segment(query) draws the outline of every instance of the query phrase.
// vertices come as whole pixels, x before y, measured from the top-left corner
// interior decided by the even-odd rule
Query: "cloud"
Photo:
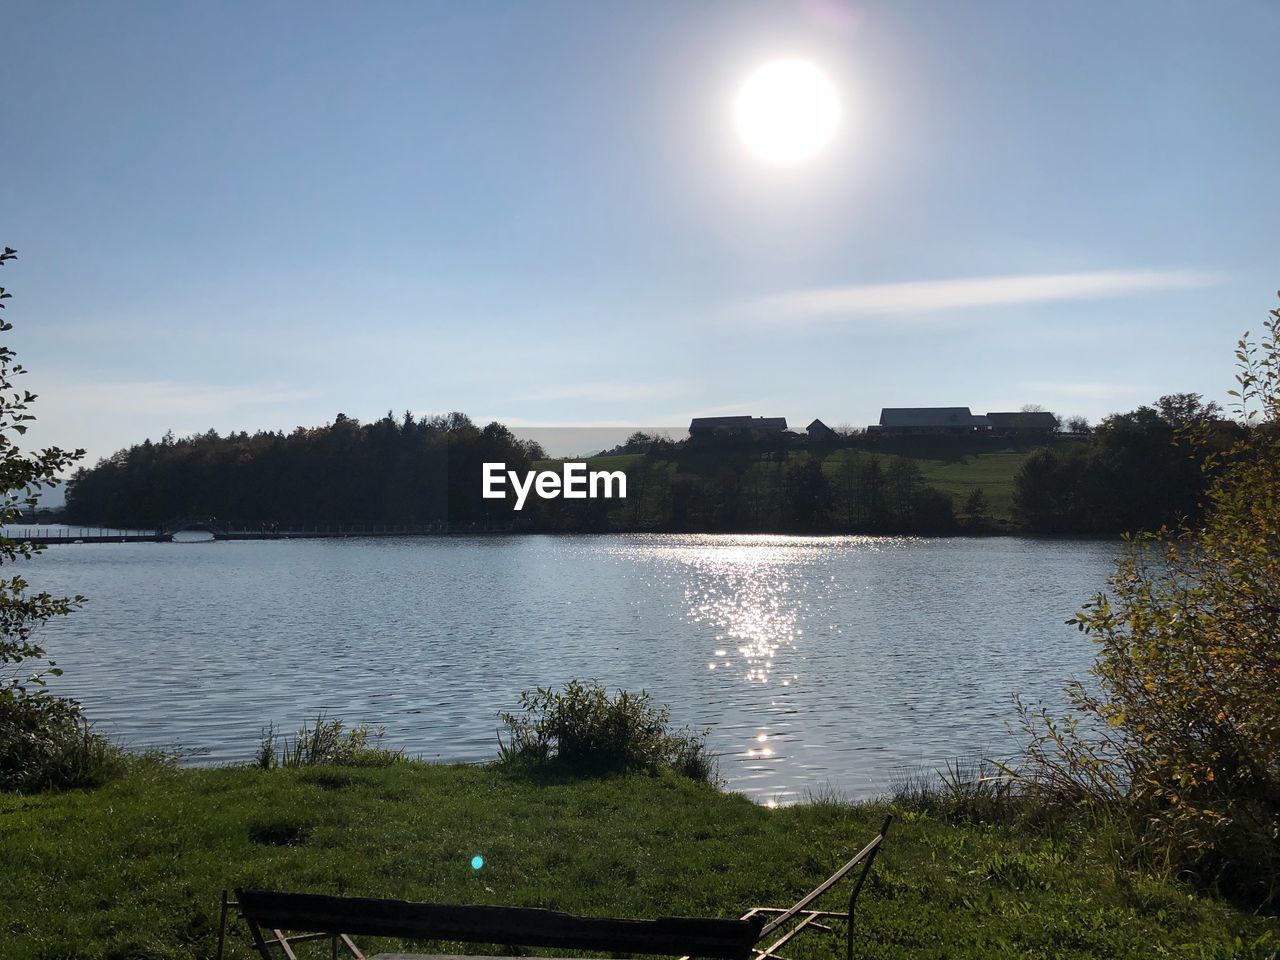
[[[788,292],[763,298],[744,305],[742,312],[761,323],[786,323],[849,320],[872,317],[926,315],[986,307],[1116,298],[1150,292],[1204,287],[1221,281],[1223,277],[1215,273],[1168,270],[1097,272],[1003,276],[820,288]]]

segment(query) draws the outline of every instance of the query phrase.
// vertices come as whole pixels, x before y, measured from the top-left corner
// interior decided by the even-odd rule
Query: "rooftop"
[[[712,417],[692,418],[689,429],[691,433],[718,430],[751,430],[771,432],[779,432],[787,429],[786,417],[721,416],[723,417]]]
[[[961,427],[978,425],[968,407],[882,408],[880,423],[881,427]]]

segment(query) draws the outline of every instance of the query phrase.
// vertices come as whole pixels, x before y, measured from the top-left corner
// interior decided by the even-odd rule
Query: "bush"
[[[93,734],[74,702],[49,695],[45,678],[62,673],[38,641],[38,629],[49,621],[65,615],[84,601],[84,597],[64,598],[29,591],[27,581],[16,573],[0,577],[0,788],[25,790],[85,785],[102,780],[116,764],[119,752],[106,740]],[[26,373],[10,347],[0,345],[0,530],[20,519],[22,507],[35,507],[40,492],[58,484],[58,474],[82,456],[84,451],[68,452],[52,446],[28,455],[19,446],[35,416],[28,411],[36,395],[18,388],[16,378]],[[0,535],[0,567],[28,561],[43,548]],[[0,254],[0,267],[16,258],[15,250],[5,247]],[[0,310],[11,296],[0,286]],[[0,319],[0,333],[8,333],[13,325]]]
[[[74,702],[43,693],[23,695],[11,689],[0,690],[0,790],[34,791],[99,785],[120,772],[125,764],[123,752],[108,740],[93,731]]]
[[[1280,900],[1280,349],[1280,310],[1274,310],[1260,346],[1240,341],[1240,402],[1248,432],[1209,487],[1202,528],[1140,539],[1120,562],[1107,592],[1096,596],[1073,621],[1099,645],[1091,685],[1075,683],[1069,691],[1078,716],[1057,722],[1044,713],[1023,712],[1031,740],[1019,774],[1024,786],[1058,803],[1120,811],[1134,825],[1144,857],[1263,905]]]
[[[668,732],[669,709],[655,704],[646,692],[636,694],[620,689],[613,698],[600,683],[574,680],[558,692],[545,688],[520,694],[520,714],[504,713],[500,715],[509,735],[505,742],[499,734],[500,762],[515,765],[553,766],[566,772],[594,774],[628,771],[669,769],[693,779],[718,782],[716,757],[707,751],[705,735],[694,735],[688,730]]]
[[[273,723],[263,730],[254,765],[264,769],[322,766],[384,766],[405,760],[402,750],[393,751],[379,745],[385,731],[363,724],[348,730],[341,719],[328,720],[321,713],[311,725],[304,723],[292,738],[280,736]]]

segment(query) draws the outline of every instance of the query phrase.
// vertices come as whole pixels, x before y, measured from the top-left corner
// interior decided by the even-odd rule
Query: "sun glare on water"
[[[806,160],[821,151],[834,138],[840,119],[840,103],[835,85],[817,66],[805,60],[785,59],[771,62],[755,70],[742,84],[735,101],[734,117],[739,135],[747,149],[761,159],[773,164],[788,165]]]

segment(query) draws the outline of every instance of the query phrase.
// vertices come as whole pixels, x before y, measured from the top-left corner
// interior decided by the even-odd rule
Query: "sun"
[[[771,164],[788,165],[806,160],[820,152],[834,138],[840,119],[840,104],[836,87],[820,69],[808,60],[782,59],[762,65],[743,82],[735,102],[734,117],[739,135],[746,147],[757,157]]]

